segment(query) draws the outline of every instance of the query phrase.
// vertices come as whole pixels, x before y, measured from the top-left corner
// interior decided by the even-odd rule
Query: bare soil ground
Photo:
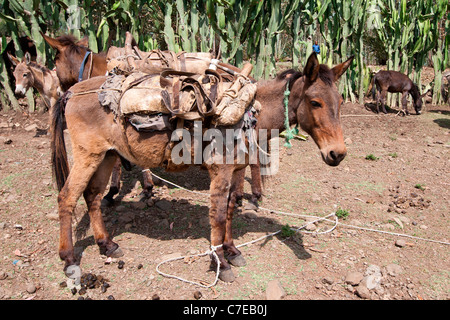
[[[91,231],[84,201],[79,201],[73,225],[76,250],[80,256],[83,272],[101,276],[110,285],[103,293],[100,287],[89,289],[81,296],[96,299],[165,299],[200,300],[266,299],[269,281],[278,280],[284,290],[284,300],[320,299],[370,299],[433,300],[450,298],[449,232],[450,184],[450,106],[426,106],[423,115],[397,116],[395,110],[385,116],[372,113],[370,103],[364,106],[348,103],[343,106],[342,121],[349,154],[339,167],[331,168],[323,162],[313,141],[294,141],[291,149],[285,149],[280,141],[280,168],[278,173],[267,181],[261,207],[301,215],[324,216],[340,208],[342,215],[336,229],[327,233],[297,233],[285,238],[281,233],[250,245],[240,248],[248,263],[242,268],[232,267],[237,279],[232,283],[220,282],[208,289],[162,276],[155,269],[157,264],[170,257],[200,254],[209,249],[208,198],[164,183],[157,184],[152,201],[142,202],[139,167],[123,174],[123,185],[115,206],[102,208],[107,227],[125,254],[122,258],[109,260],[100,255]],[[57,193],[51,173],[48,128],[48,114],[28,116],[20,113],[0,113],[0,299],[55,299],[74,300],[80,298],[80,292],[73,293],[67,285],[58,251]],[[308,219],[282,215],[261,209],[256,213],[240,208],[235,211],[234,226],[235,243],[239,245],[289,226],[303,226]],[[209,256],[186,258],[161,265],[160,270],[192,281],[212,283],[216,275],[209,270]],[[158,169],[153,172],[190,190],[208,193],[208,177],[206,172],[193,168],[181,174],[170,174]],[[376,270],[378,277],[373,288],[361,282],[352,283],[349,278],[371,275]],[[334,224],[322,222],[313,226],[314,232],[328,230]],[[385,233],[358,229],[351,226],[380,230]],[[250,193],[250,176],[244,187]]]

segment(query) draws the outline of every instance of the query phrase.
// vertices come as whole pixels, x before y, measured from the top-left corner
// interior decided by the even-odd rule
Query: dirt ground
[[[63,264],[58,255],[57,191],[51,173],[48,127],[48,114],[27,116],[21,113],[0,113],[0,299],[25,300],[63,299],[74,300],[81,298],[139,300],[149,299],[174,300],[265,300],[268,293],[275,294],[269,285],[275,280],[282,288],[281,300],[313,299],[352,300],[364,299],[433,300],[450,298],[449,230],[450,186],[450,106],[426,106],[423,115],[397,116],[396,108],[386,115],[378,115],[371,111],[371,104],[362,105],[346,103],[342,111],[342,121],[348,152],[346,159],[337,167],[329,167],[322,161],[315,143],[310,139],[304,141],[294,140],[292,149],[285,149],[280,141],[280,170],[266,182],[263,200],[257,213],[238,207],[233,223],[235,243],[239,245],[280,230],[285,231],[240,248],[248,264],[242,268],[232,267],[237,279],[232,283],[219,282],[209,289],[160,275],[156,270],[157,264],[169,258],[194,255],[160,265],[160,271],[193,281],[208,284],[214,282],[215,274],[209,270],[209,256],[195,256],[209,250],[208,198],[161,182],[156,185],[151,201],[140,201],[141,185],[139,167],[123,174],[123,186],[114,206],[103,206],[103,212],[107,228],[126,254],[119,259],[109,259],[100,255],[90,228],[84,200],[79,201],[73,225],[76,252],[81,256],[82,271],[97,276],[97,285],[81,292],[73,290],[63,272]],[[208,177],[206,172],[193,168],[181,174],[171,174],[155,169],[156,174],[190,190],[208,193]],[[312,220],[308,216],[325,216],[337,210],[340,214],[339,223],[333,231],[333,223],[321,222],[308,226],[309,232],[299,232],[289,236],[283,226],[299,227]],[[299,217],[277,214],[272,210],[303,215]],[[250,192],[250,175],[247,169],[246,193]],[[110,287],[101,286],[106,281]]]

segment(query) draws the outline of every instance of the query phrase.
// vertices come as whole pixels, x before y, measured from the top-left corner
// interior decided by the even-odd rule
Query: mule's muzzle
[[[325,150],[321,150],[321,153],[323,161],[327,164],[331,166],[338,166],[340,163],[345,157],[347,153],[346,148],[328,148]]]

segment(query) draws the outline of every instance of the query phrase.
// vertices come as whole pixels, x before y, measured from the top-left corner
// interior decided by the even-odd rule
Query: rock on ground
[[[267,284],[266,295],[266,299],[269,300],[279,300],[283,299],[286,295],[286,293],[279,280],[272,280]]]

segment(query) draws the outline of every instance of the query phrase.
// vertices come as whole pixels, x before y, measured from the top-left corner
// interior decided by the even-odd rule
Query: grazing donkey
[[[414,101],[414,107],[417,114],[421,114],[422,104],[422,98],[426,93],[422,95],[420,94],[418,86],[404,74],[396,71],[389,71],[381,70],[373,76],[371,83],[373,99],[376,100],[376,106],[377,114],[379,111],[379,103],[381,103],[383,113],[387,113],[385,106],[385,99],[387,92],[396,93],[402,93],[402,112],[405,114],[409,114],[407,107],[407,97],[410,93]]]

